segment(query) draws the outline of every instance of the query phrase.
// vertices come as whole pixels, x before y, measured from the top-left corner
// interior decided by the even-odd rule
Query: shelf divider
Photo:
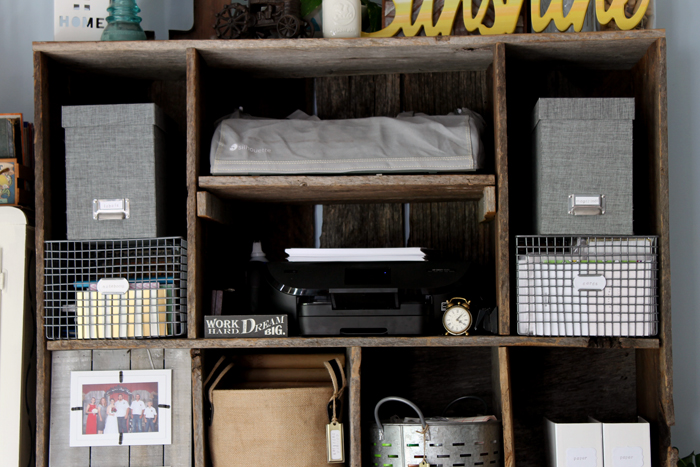
[[[347,462],[348,457],[346,454],[346,463],[352,467],[362,467],[362,461],[361,417],[361,374],[362,351],[361,347],[351,347],[347,349],[347,355],[346,359],[349,371],[347,376],[349,387],[349,393],[347,397],[349,409],[349,423],[350,447],[349,458],[350,462]]]

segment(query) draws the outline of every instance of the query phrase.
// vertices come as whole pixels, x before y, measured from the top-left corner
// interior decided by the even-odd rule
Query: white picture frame
[[[71,371],[70,409],[70,440],[68,444],[72,447],[91,446],[170,445],[172,440],[172,416],[171,403],[172,369],[160,370]],[[142,417],[135,417],[131,413],[131,406],[136,410],[142,409]],[[129,411],[118,401],[127,401]],[[153,407],[156,413],[154,417],[153,411],[140,407]],[[108,411],[113,413],[110,420],[110,415],[100,416]],[[121,413],[126,414],[121,417],[116,417]],[[144,402],[142,406],[137,401]]]

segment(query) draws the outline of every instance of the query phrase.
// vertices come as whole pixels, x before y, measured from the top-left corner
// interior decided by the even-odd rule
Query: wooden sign
[[[476,12],[473,12],[472,0],[444,0],[442,11],[437,21],[433,24],[434,0],[423,0],[414,23],[413,18],[413,0],[393,0],[395,8],[395,18],[386,28],[373,33],[363,33],[362,37],[392,37],[401,32],[406,36],[417,36],[422,29],[427,36],[451,35],[458,10],[462,10],[464,24],[469,33],[478,30],[481,35],[512,34],[515,30],[525,0],[482,0]],[[553,21],[559,31],[565,31],[572,25],[576,31],[581,31],[586,12],[591,1],[595,1],[596,15],[599,23],[606,26],[612,19],[621,30],[629,30],[638,25],[643,18],[651,0],[642,0],[637,10],[629,19],[626,14],[625,9],[628,0],[607,0],[611,4],[606,8],[606,0],[575,0],[568,14],[564,15],[563,0],[552,0],[545,12],[541,14],[541,0],[531,0],[530,13],[533,31],[541,32]],[[490,5],[493,9],[493,25],[489,27],[483,23]]]
[[[205,338],[240,338],[263,337],[288,337],[288,320],[287,315],[236,315],[232,316],[205,316]]]

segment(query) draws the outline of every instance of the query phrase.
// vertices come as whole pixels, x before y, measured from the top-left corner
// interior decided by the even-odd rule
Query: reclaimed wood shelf
[[[356,175],[346,176],[211,176],[199,177],[199,187],[208,191],[223,199],[231,199],[245,201],[327,204],[336,203],[381,203],[476,200],[482,199],[485,190],[495,187],[496,179],[495,175]]]
[[[194,456],[168,460],[171,465],[208,467],[205,387],[206,372],[220,356],[262,352],[308,352],[315,348],[346,352],[348,467],[367,465],[362,433],[372,422],[372,405],[384,396],[401,394],[428,410],[457,395],[472,394],[486,398],[503,426],[503,466],[538,467],[545,456],[541,418],[595,415],[613,418],[643,417],[651,423],[653,465],[675,467],[669,429],[673,425],[666,96],[666,58],[664,30],[489,36],[217,41],[209,40],[121,42],[34,43],[36,156],[37,334],[37,466],[49,464],[51,387],[65,382],[65,375],[52,375],[52,362],[77,359],[86,367],[116,351],[124,362],[129,351],[176,349],[192,361],[192,433],[176,433],[194,441]],[[634,97],[636,103],[634,154],[634,231],[639,235],[659,235],[658,292],[659,334],[653,338],[534,337],[516,335],[515,261],[510,246],[515,235],[532,233],[532,151],[530,143],[531,110],[540,97]],[[174,149],[169,160],[168,208],[177,216],[171,234],[187,237],[187,336],[175,339],[47,341],[43,330],[44,240],[66,240],[65,153],[61,115],[62,105],[157,103],[173,123],[168,135]],[[442,250],[481,267],[497,310],[496,335],[459,337],[351,337],[243,339],[204,339],[204,315],[209,313],[211,290],[242,285],[252,241],[260,240],[269,258],[280,257],[285,248],[313,248],[317,238],[322,247],[424,247]],[[297,109],[328,119],[394,116],[405,110],[442,115],[464,106],[482,114],[487,124],[483,139],[489,164],[477,174],[293,176],[211,176],[208,160],[216,120],[242,106],[250,115],[283,119]],[[318,233],[314,205],[323,204],[323,219]]]
[[[517,336],[475,336],[453,337],[442,336],[424,337],[387,337],[331,337],[247,338],[186,339],[140,340],[104,340],[100,341],[82,340],[66,340],[48,341],[47,348],[52,351],[65,350],[151,348],[190,349],[266,348],[275,349],[293,348],[392,347],[556,347],[584,348],[658,349],[660,344],[657,338],[600,338],[578,337],[539,337]]]

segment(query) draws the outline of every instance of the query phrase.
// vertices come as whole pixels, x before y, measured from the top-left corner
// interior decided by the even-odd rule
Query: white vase
[[[322,7],[323,38],[349,38],[360,37],[361,33],[361,5],[360,0],[323,0]]]

